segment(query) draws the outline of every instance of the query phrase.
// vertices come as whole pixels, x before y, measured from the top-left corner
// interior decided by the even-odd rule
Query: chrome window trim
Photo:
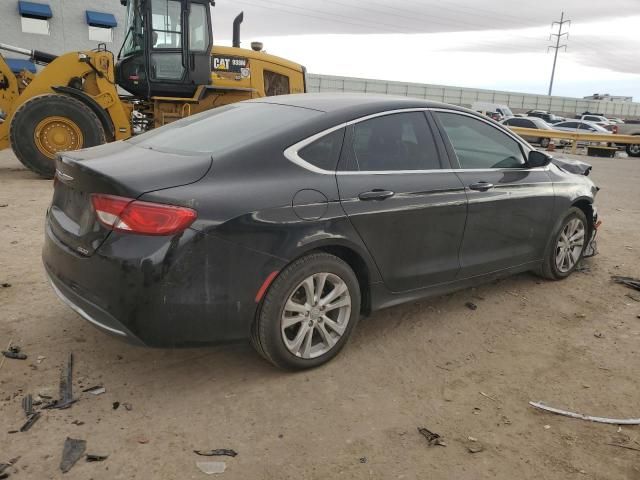
[[[522,168],[497,168],[475,169],[438,169],[416,170],[387,170],[365,171],[332,171],[319,168],[300,157],[299,152],[308,145],[325,136],[337,130],[374,118],[400,113],[432,111],[464,115],[481,121],[512,138],[528,152],[533,148],[521,140],[506,128],[503,130],[498,128],[489,121],[470,113],[449,109],[433,107],[420,107],[416,108],[399,109],[379,112],[345,122],[324,130],[302,140],[286,148],[283,153],[286,158],[293,163],[311,172],[326,175],[373,175],[406,174],[447,173],[482,172],[517,171],[546,171],[550,167]]]

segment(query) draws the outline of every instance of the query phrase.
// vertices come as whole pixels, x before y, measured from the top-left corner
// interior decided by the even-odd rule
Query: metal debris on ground
[[[67,473],[84,454],[86,449],[86,440],[74,439],[67,437],[64,444],[60,467],[61,473]]]
[[[226,462],[196,462],[196,466],[205,474],[218,474],[223,473],[226,469]]]
[[[87,454],[86,457],[86,461],[89,462],[101,462],[107,459],[108,455]]]
[[[40,417],[41,416],[41,412],[34,412],[28,416],[27,421],[23,424],[19,430],[21,432],[25,432],[29,430],[33,425]]]
[[[622,276],[618,276],[614,275],[615,276],[611,276],[612,280],[617,283],[622,284],[628,287],[633,288],[640,291],[640,279],[631,277]]]
[[[16,345],[10,345],[7,350],[0,352],[7,358],[21,360],[25,360],[28,358],[27,355],[21,352],[21,347],[20,347]]]
[[[430,446],[436,445],[441,446],[447,446],[443,439],[440,435],[436,433],[431,431],[424,427],[418,427],[417,429],[419,433],[425,437],[427,441]]]
[[[215,449],[213,450],[194,450],[194,454],[195,453],[202,456],[227,456],[234,457],[238,455],[236,451],[232,449]]]
[[[103,386],[92,386],[81,391],[84,393],[89,393],[93,395],[98,395],[102,394],[106,392],[106,388]]]
[[[471,310],[476,310],[478,308],[476,304],[472,302],[467,302],[466,301],[465,306]]]
[[[640,425],[640,418],[619,419],[602,417],[591,416],[579,413],[576,413],[551,407],[546,405],[541,402],[536,402],[530,401],[529,404],[534,407],[548,412],[579,419],[600,423],[620,425]]]

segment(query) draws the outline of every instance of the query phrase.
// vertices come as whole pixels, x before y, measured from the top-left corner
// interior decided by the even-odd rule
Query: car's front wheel
[[[582,257],[588,241],[588,224],[584,212],[578,208],[572,207],[559,223],[553,233],[546,251],[545,258],[540,272],[542,276],[549,279],[558,280],[568,277],[575,269]]]
[[[316,367],[330,360],[342,349],[359,318],[360,306],[360,291],[357,277],[347,263],[335,256],[325,253],[313,253],[298,259],[284,269],[273,282],[264,298],[253,329],[252,344],[263,357],[280,368],[301,369]]]

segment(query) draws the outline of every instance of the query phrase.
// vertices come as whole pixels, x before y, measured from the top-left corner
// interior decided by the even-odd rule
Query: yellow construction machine
[[[0,43],[0,49],[29,56],[32,61],[45,66],[36,75],[26,71],[13,73],[0,54],[0,150],[10,146],[23,164],[44,177],[52,178],[55,171],[55,156],[59,152],[89,147],[116,140],[122,140],[147,130],[202,111],[246,99],[305,91],[305,69],[300,65],[263,52],[261,43],[252,43],[252,50],[240,48],[240,32],[241,14],[234,20],[233,47],[212,46],[211,0],[120,0],[127,10],[125,39],[117,57],[103,45],[92,51],[71,52],[58,56]]]

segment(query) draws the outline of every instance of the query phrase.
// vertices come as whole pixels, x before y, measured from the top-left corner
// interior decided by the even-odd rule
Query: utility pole
[[[568,40],[568,32],[563,32],[563,28],[565,24],[570,24],[572,20],[564,20],[564,11],[561,14],[560,22],[556,21],[552,22],[551,26],[553,29],[556,24],[558,27],[558,33],[554,33],[550,35],[549,40],[553,38],[551,37],[556,37],[555,45],[548,46],[547,53],[548,53],[550,49],[554,49],[554,56],[553,65],[549,87],[548,94],[551,97],[553,85],[556,66],[557,61],[558,51],[560,48],[564,48],[566,52],[567,45],[565,44],[560,45],[560,42],[563,36],[566,36]]]

